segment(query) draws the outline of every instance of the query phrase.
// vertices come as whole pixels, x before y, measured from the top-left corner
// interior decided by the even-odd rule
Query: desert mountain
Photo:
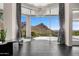
[[[31,26],[32,32],[33,32],[38,35],[47,36],[51,34],[54,35],[56,35],[56,32],[55,32],[49,28],[43,23],[41,23],[35,26]],[[24,23],[22,23],[22,29],[25,30],[26,26],[26,24]]]
[[[41,33],[51,31],[53,30],[50,30],[47,26],[42,23],[39,24],[35,26],[32,26],[32,31],[43,32]]]

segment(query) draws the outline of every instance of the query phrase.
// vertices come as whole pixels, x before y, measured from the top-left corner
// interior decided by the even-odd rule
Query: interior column
[[[30,16],[28,14],[27,16],[26,19],[27,17],[26,22],[26,38],[31,38],[31,25]]]
[[[6,40],[15,40],[16,38],[16,29],[17,31],[16,26],[16,3],[4,3],[4,14],[3,12],[4,16],[4,22],[5,30],[7,31],[6,36]]]
[[[65,42],[67,46],[72,46],[72,11],[71,4],[67,3],[65,5],[65,38],[66,42]]]

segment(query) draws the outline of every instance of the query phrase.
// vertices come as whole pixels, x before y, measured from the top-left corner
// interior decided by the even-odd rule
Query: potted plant
[[[2,43],[5,42],[6,35],[6,31],[4,30],[0,30],[0,40]]]

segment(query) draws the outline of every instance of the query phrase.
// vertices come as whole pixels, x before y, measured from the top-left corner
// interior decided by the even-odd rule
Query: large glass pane
[[[73,21],[72,24],[72,28],[73,32],[72,35],[73,41],[79,41],[79,21]]]
[[[57,39],[59,28],[60,27],[59,24],[59,16],[43,16],[41,17],[31,16],[31,27],[32,25],[31,29],[32,33],[31,31],[32,38],[37,39],[45,39],[49,40],[49,37],[51,37],[51,39]]]
[[[26,17],[27,16],[23,15],[21,17],[21,34],[22,38],[26,38]]]

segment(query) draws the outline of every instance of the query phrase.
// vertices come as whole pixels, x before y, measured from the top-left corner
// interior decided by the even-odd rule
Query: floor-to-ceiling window
[[[79,20],[73,20],[72,25],[72,41],[75,41],[76,44],[79,40]]]
[[[79,45],[79,11],[74,10],[73,13],[72,26],[72,45]]]
[[[22,38],[26,38],[26,17],[27,16],[23,15],[21,17],[21,36]]]
[[[60,25],[59,27],[59,16],[31,16],[31,34],[33,39],[40,40],[49,40],[51,37],[51,40],[56,41],[57,41],[58,37],[58,33]]]

